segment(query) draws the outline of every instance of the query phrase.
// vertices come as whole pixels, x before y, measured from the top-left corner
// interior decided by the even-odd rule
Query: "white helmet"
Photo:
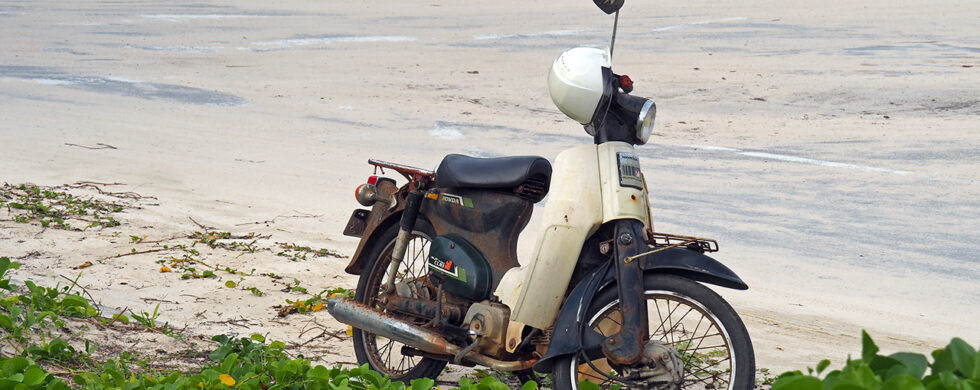
[[[608,51],[593,48],[579,47],[566,51],[556,59],[549,74],[548,87],[550,95],[554,103],[564,114],[582,124],[586,125],[592,122],[604,90],[602,67],[612,67]]]

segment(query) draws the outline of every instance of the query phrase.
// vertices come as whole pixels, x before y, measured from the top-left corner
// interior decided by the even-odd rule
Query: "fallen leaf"
[[[163,273],[172,272],[172,269],[164,265],[160,267],[160,272]]]
[[[82,269],[87,268],[93,265],[94,264],[90,261],[87,261],[82,264],[74,267],[72,268],[75,269]]]
[[[230,281],[230,280],[225,282],[225,286],[229,288],[234,288],[238,285],[233,281]]]
[[[218,378],[225,385],[230,387],[235,385],[236,383],[235,379],[229,375],[225,374],[221,374]]]
[[[318,303],[312,307],[311,310],[313,312],[317,312],[323,309],[324,307],[325,306],[321,303]]]
[[[348,336],[352,337],[353,327],[349,325],[347,328],[346,332],[347,336]]]

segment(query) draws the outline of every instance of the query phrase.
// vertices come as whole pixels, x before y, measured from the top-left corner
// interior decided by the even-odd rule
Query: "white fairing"
[[[653,228],[648,214],[649,208],[647,192],[639,165],[639,159],[633,146],[624,142],[608,142],[597,146],[602,194],[602,223],[620,219],[637,219],[644,222],[647,227]]]
[[[549,92],[554,103],[565,115],[583,124],[591,123],[603,92],[602,67],[612,67],[608,52],[599,49],[579,47],[568,50],[556,59],[549,74],[548,83]]]
[[[649,225],[646,190],[621,185],[617,153],[634,153],[633,146],[617,142],[600,145],[585,145],[561,152],[555,161],[552,182],[542,220],[543,229],[539,236],[531,261],[523,267],[511,269],[502,279],[495,293],[511,310],[511,320],[544,330],[553,325],[584,243],[604,222],[625,218],[638,219]]]

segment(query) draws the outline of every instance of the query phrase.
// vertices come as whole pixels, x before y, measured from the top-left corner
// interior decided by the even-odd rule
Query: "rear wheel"
[[[355,328],[352,333],[355,353],[359,364],[368,363],[371,369],[388,376],[392,379],[407,382],[420,377],[437,378],[448,362],[402,354],[402,343]],[[380,295],[384,292],[385,284],[388,278],[388,269],[399,226],[395,224],[383,232],[375,242],[375,246],[370,249],[365,269],[360,276],[355,296],[355,300],[366,305],[384,311],[379,302]],[[434,235],[434,231],[430,224],[422,220],[418,220],[407,247],[405,256],[397,272],[395,282],[407,286],[427,275],[426,263],[431,239]],[[408,288],[414,298],[427,298],[420,289]],[[406,321],[419,325],[425,322],[393,314],[396,317],[401,317]]]
[[[694,281],[672,275],[648,274],[643,278],[650,333],[649,338],[676,350],[683,367],[683,382],[679,385],[662,383],[658,384],[641,383],[627,378],[626,369],[616,367],[602,358],[586,362],[583,354],[573,354],[556,361],[553,370],[554,389],[579,389],[579,381],[593,382],[603,389],[721,389],[734,390],[751,389],[754,385],[754,355],[748,333],[735,311],[717,293]],[[622,326],[617,289],[613,288],[604,291],[594,298],[585,317],[585,325],[606,336],[617,334]]]

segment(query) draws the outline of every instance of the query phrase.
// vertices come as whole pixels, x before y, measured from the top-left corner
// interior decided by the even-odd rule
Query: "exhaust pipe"
[[[391,339],[395,341],[426,352],[442,355],[458,355],[462,348],[450,342],[437,332],[404,322],[377,310],[347,298],[334,298],[327,301],[327,311],[339,321],[361,330]],[[519,371],[529,369],[537,359],[517,361],[503,361],[472,351],[464,354],[464,358],[480,365],[503,371]]]

